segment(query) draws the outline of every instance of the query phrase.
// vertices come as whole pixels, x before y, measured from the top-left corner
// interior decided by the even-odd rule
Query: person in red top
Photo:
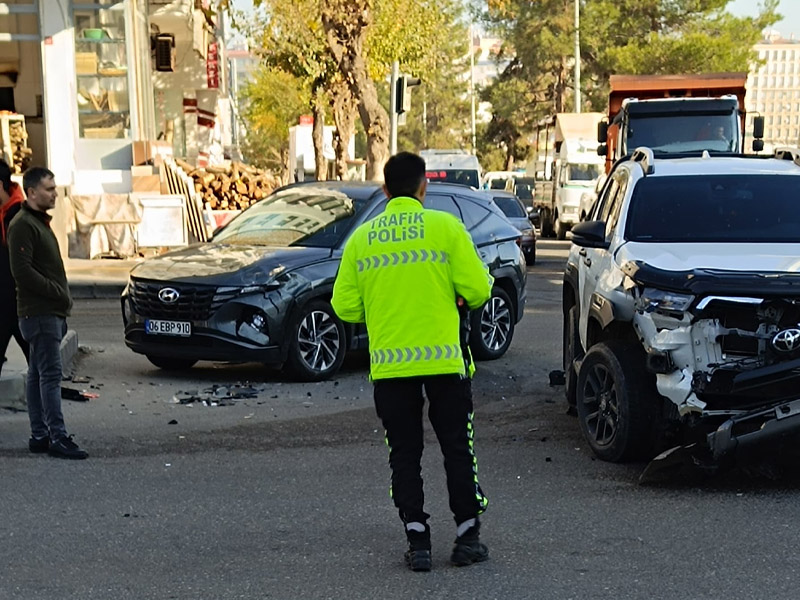
[[[25,198],[21,186],[11,180],[11,169],[7,163],[0,159],[0,359],[0,372],[6,359],[5,354],[12,337],[17,341],[27,359],[29,355],[29,344],[24,339],[19,328],[16,297],[16,287],[11,273],[10,266],[7,236],[8,227],[11,220],[20,209]]]

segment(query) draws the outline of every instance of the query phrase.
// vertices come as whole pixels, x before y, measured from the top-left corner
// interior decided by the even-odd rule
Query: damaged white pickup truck
[[[791,160],[739,155],[702,155],[660,158],[644,147],[615,165],[590,220],[575,226],[563,284],[563,355],[567,401],[575,407],[584,437],[597,457],[608,461],[641,460],[672,448],[691,448],[695,459],[712,465],[732,461],[742,452],[789,440],[800,433],[800,165]]]

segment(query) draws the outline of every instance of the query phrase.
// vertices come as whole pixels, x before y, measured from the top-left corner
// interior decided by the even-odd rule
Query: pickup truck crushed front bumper
[[[707,443],[716,462],[743,450],[794,435],[800,434],[800,398],[749,411],[738,414],[726,420],[715,431],[707,434]]]

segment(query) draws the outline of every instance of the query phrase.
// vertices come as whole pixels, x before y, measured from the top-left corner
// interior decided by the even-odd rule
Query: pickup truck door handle
[[[587,252],[585,248],[581,248],[579,251],[579,255],[583,257],[584,257],[583,261],[586,266],[590,267],[592,263],[592,259],[587,257]]]

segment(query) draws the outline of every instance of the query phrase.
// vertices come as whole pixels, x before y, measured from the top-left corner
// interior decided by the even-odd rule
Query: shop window
[[[76,68],[78,99],[79,130],[81,138],[108,139],[130,138],[131,134],[129,99],[128,66],[126,46],[125,3],[118,0],[97,0],[92,4],[75,4],[73,9],[76,53]]]

